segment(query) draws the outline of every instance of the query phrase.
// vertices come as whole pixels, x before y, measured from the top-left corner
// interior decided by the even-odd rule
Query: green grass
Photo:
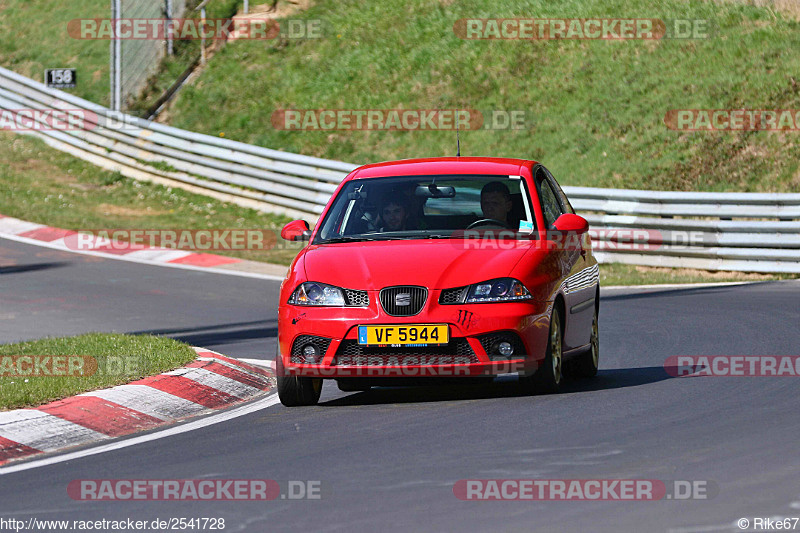
[[[711,272],[703,270],[637,266],[617,263],[600,264],[600,282],[602,287],[630,285],[647,285],[670,284],[733,282],[753,282],[788,279],[794,279],[799,276],[786,274],[765,274],[718,271]]]
[[[97,40],[79,40],[71,38],[67,32],[67,23],[73,19],[110,17],[110,3],[106,0],[0,0],[0,65],[35,80],[43,82],[45,68],[68,67],[77,68],[77,88],[65,91],[107,106],[109,102],[109,41]]]
[[[321,0],[299,17],[323,20],[323,39],[263,42],[241,41],[230,43],[214,57],[200,78],[180,92],[169,116],[175,126],[274,148],[359,163],[410,157],[449,155],[456,151],[453,132],[283,131],[272,128],[270,118],[275,109],[468,108],[483,110],[525,110],[533,120],[530,128],[522,131],[475,131],[462,134],[462,154],[516,156],[542,160],[565,185],[687,190],[790,191],[800,187],[800,144],[795,133],[685,133],[668,130],[663,121],[666,110],[690,108],[796,108],[800,106],[800,24],[771,10],[735,3],[676,0],[574,0],[554,3],[543,0],[516,0],[440,2],[423,0]],[[457,19],[487,17],[591,17],[706,18],[714,29],[710,39],[613,42],[603,41],[478,41],[458,39],[451,28]]]
[[[278,231],[290,218],[257,211],[179,189],[125,178],[121,174],[105,171],[88,163],[48,147],[41,141],[32,137],[0,132],[0,210],[0,214],[57,227],[76,230],[121,229],[267,229]],[[238,250],[216,253],[265,262],[288,264],[297,252],[297,243],[287,244],[278,237],[279,247],[269,250]]]
[[[181,367],[197,357],[191,347],[181,342],[163,337],[92,333],[73,337],[51,338],[27,342],[0,345],[0,410],[31,407],[89,391],[119,385]],[[37,360],[42,365],[36,371],[39,375],[32,375],[31,363],[11,356],[72,356],[73,366],[65,362],[55,365],[42,357]],[[21,362],[22,375],[18,374]],[[85,356],[78,360],[75,356]],[[52,375],[42,375],[49,371]]]
[[[158,100],[200,56],[201,46],[200,41],[194,40],[174,41],[174,55],[165,57],[162,61],[158,71],[150,78],[148,86],[136,100],[130,103],[127,112],[140,116],[145,116]],[[207,5],[207,18],[229,18],[233,16],[242,8],[243,0],[215,0]],[[201,0],[188,0],[187,5],[188,10],[185,18],[199,18],[199,12],[192,10]],[[217,42],[208,42],[207,47],[211,49],[222,44]]]
[[[110,86],[109,77],[109,40],[80,40],[69,37],[66,24],[75,19],[110,18],[111,13],[109,0],[0,0],[0,65],[43,83],[45,68],[68,67],[77,69],[78,82],[76,88],[65,91],[108,107]],[[199,40],[176,43],[176,56],[163,62],[150,90],[146,92],[141,101],[132,105],[133,111],[141,111],[158,98],[163,90],[167,89],[190,64],[193,57],[199,54]],[[212,18],[225,18],[235,14],[243,0],[212,0],[207,9],[207,17]],[[192,10],[201,0],[187,0],[187,18],[199,18],[199,13]]]

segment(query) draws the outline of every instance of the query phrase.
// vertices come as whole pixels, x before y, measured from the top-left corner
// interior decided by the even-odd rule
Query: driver
[[[380,218],[383,224],[379,231],[401,231],[410,229],[408,221],[410,215],[403,197],[398,195],[390,194],[385,197],[381,203]]]
[[[486,184],[481,191],[481,207],[484,218],[496,220],[502,222],[508,227],[512,227],[511,219],[512,203],[510,192],[507,186],[503,183],[499,181],[494,181]]]

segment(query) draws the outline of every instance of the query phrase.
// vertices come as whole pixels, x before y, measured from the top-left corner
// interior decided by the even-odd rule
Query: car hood
[[[496,245],[479,247],[475,240],[471,243],[460,240],[445,239],[420,241],[384,241],[315,245],[308,247],[304,255],[304,266],[308,280],[326,283],[347,288],[375,290],[394,285],[419,285],[434,289],[457,287],[494,278],[508,276],[512,270],[529,248],[530,241],[517,241],[516,246],[509,249],[499,249]]]

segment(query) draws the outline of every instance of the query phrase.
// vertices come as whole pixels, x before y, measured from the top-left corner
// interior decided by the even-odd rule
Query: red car
[[[575,376],[594,376],[598,367],[599,265],[592,254],[587,221],[576,214],[549,170],[535,161],[499,158],[450,157],[386,162],[363,166],[350,173],[337,188],[313,232],[305,221],[293,221],[283,228],[282,237],[291,240],[311,240],[292,263],[280,292],[277,366],[279,398],[285,406],[314,405],[319,400],[323,379],[336,379],[342,391],[367,390],[371,385],[402,382],[395,378],[464,377],[519,373],[521,384],[532,392],[556,392],[562,381],[562,369]]]

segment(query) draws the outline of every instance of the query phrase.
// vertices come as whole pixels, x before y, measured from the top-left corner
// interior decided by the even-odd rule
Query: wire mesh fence
[[[172,52],[173,44],[169,38],[163,39],[112,39],[110,44],[111,88],[111,107],[115,110],[124,109],[129,101],[137,96],[147,84],[149,78],[158,71],[160,61],[165,55]],[[144,19],[148,20],[161,19],[173,19],[183,17],[186,10],[186,0],[111,0],[111,17],[113,21]]]

